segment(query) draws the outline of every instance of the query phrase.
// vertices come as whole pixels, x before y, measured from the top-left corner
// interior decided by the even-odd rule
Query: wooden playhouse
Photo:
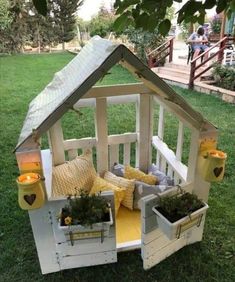
[[[57,216],[66,201],[66,191],[60,194],[54,191],[53,172],[55,168],[78,157],[78,148],[85,152],[89,148],[95,156],[97,172],[101,175],[106,171],[110,170],[114,163],[119,163],[121,151],[124,166],[130,164],[131,145],[135,144],[135,166],[144,172],[148,172],[149,165],[153,162],[164,173],[187,191],[194,193],[207,202],[210,185],[210,176],[207,180],[203,174],[205,170],[204,159],[201,154],[207,150],[216,149],[217,139],[217,129],[193,109],[161,79],[145,65],[130,51],[123,45],[116,45],[109,41],[94,36],[71,62],[55,75],[52,81],[31,103],[19,139],[15,152],[21,176],[32,173],[38,173],[42,176],[36,189],[41,189],[43,193],[38,205],[35,192],[24,192],[20,199],[26,202],[22,205],[28,210],[42,272],[44,274],[72,268],[118,262],[117,252],[140,248],[144,269],[149,269],[184,246],[202,240],[205,217],[201,218],[200,224],[192,224],[184,229],[175,239],[169,239],[159,228],[152,207],[157,204],[158,197],[152,193],[142,198],[140,210],[126,210],[121,208],[116,218],[114,214],[113,192],[102,193],[104,197],[108,197],[112,203],[113,221],[109,234],[102,241],[99,237],[79,236],[73,245],[58,227]],[[60,119],[69,109],[73,108],[77,110],[82,107],[95,107],[95,137],[76,139],[64,140]],[[113,135],[108,135],[107,116],[107,107],[111,104],[136,103],[136,132]],[[132,84],[105,86],[93,86],[100,79],[118,62],[139,78],[140,82]],[[170,112],[178,122],[178,134],[176,152],[172,151],[164,141],[164,117],[166,112]],[[184,140],[184,129],[190,130],[191,135],[189,148],[188,165],[183,164],[181,160]],[[48,137],[49,149],[40,150],[40,137],[46,133]],[[177,188],[173,186],[160,193],[163,195],[175,192]],[[157,104],[159,108],[159,116],[154,119],[153,108]],[[157,124],[157,135],[153,136],[153,124]],[[152,160],[152,151],[156,150],[156,159]],[[23,182],[23,178],[18,180],[19,189]]]

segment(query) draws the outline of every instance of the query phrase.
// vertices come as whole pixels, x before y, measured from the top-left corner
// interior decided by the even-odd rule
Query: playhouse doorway
[[[116,218],[116,235],[117,249],[120,249],[119,248],[123,250],[126,248],[130,249],[131,245],[134,248],[140,247],[141,233],[141,214],[140,210],[134,210],[132,211],[123,206],[121,206],[118,212],[118,214]]]

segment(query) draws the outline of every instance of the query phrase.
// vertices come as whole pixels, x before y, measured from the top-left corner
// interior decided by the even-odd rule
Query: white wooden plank
[[[163,105],[160,105],[159,107],[159,111],[158,128],[158,136],[160,140],[164,140],[164,132],[165,120],[164,109]],[[161,159],[162,157],[159,151],[157,149],[156,159],[156,163],[157,167],[159,167],[160,169],[161,163]]]
[[[105,98],[99,98],[101,99],[96,99],[96,103],[95,122],[96,133],[97,147],[97,172],[99,173],[103,173],[103,172],[108,170],[108,136],[107,131],[108,133],[107,126],[107,103]]]
[[[95,147],[97,142],[95,138],[87,137],[89,138],[73,139],[65,140],[64,143],[64,149],[67,150],[72,150],[81,149],[87,147],[85,148],[90,148]]]
[[[119,163],[119,145],[110,145],[109,148],[110,160],[109,165],[110,170],[112,166],[113,168],[114,163]]]
[[[199,146],[201,142],[201,141],[205,141],[206,139],[211,140],[217,140],[217,131],[203,131],[205,132],[201,132],[199,138],[200,138],[196,144],[194,143],[195,144],[195,148],[193,148],[193,140],[192,140],[190,148],[190,152],[192,151],[192,157],[191,154],[189,160],[189,164],[191,171],[189,175],[188,173],[188,179],[194,179],[194,185],[193,192],[201,199],[206,202],[208,201],[208,198],[210,186],[210,182],[205,181],[202,177],[198,167],[199,155],[199,153],[197,156],[195,152],[199,152]],[[193,160],[193,155],[195,156],[196,155],[196,169],[195,166],[195,160]],[[214,150],[216,147],[216,142],[214,142]],[[193,135],[192,138],[190,139],[193,139]]]
[[[173,171],[172,166],[168,164],[167,175],[168,176],[172,179],[173,177]]]
[[[117,246],[117,252],[129,251],[139,249],[141,248],[141,240],[133,240],[135,241],[130,241],[122,243],[118,243]]]
[[[142,93],[149,93],[150,89],[143,83],[132,83],[128,84],[120,84],[105,86],[93,86],[82,98],[86,99],[87,98],[101,98],[113,96],[128,95]]]
[[[64,143],[64,149],[67,150],[73,150],[78,149],[91,148],[96,147],[97,142],[96,139],[97,138],[92,138],[88,137],[90,138],[73,139],[65,140]],[[128,142],[132,143],[136,142],[137,138],[137,133],[126,133],[122,134],[112,135],[108,136],[108,144],[111,145],[128,143]]]
[[[149,166],[152,158],[151,151],[152,128],[152,100],[151,95],[145,94],[140,94],[138,101],[136,104],[136,130],[138,137],[137,136],[136,151],[136,167],[137,167],[142,171],[147,172]]]
[[[157,227],[158,229],[158,226],[156,214],[153,213],[151,216],[144,218],[145,217],[141,217],[142,223],[142,233],[146,233],[146,234],[156,229]]]
[[[158,136],[162,141],[164,138],[164,128],[165,124],[164,109],[163,105],[160,105],[159,110],[158,128]]]
[[[176,171],[183,180],[186,181],[187,177],[187,168],[184,164],[177,160],[175,155],[173,151],[172,150],[168,148],[167,144],[166,144],[156,136],[154,136],[153,139],[152,143],[155,148],[163,155],[169,165],[172,166],[173,170]]]
[[[63,140],[63,133],[60,120],[59,120],[50,128],[49,132],[51,148],[52,153],[53,163],[55,165],[63,164],[65,162],[65,158]]]
[[[183,247],[187,244],[187,238],[183,237],[182,237],[177,240],[171,242],[167,245],[152,255],[145,259],[143,259],[143,266],[145,270],[149,269],[159,263],[163,260]]]
[[[167,163],[165,158],[163,157],[165,156],[161,156],[160,168],[160,172],[161,171],[166,174]]]
[[[136,103],[138,96],[137,94],[133,94],[131,95],[119,96],[107,97],[107,105],[123,104],[132,103]],[[76,111],[77,110],[84,107],[95,107],[96,105],[95,98],[89,98],[85,99],[81,98],[73,107]],[[114,92],[113,94],[115,94]]]
[[[129,143],[125,143],[124,146],[124,153],[123,151],[124,155],[123,160],[124,165],[130,165],[131,149],[131,144]]]
[[[141,235],[142,243],[144,245],[146,245],[163,235],[162,231],[158,228],[157,228],[152,231],[147,233],[143,233],[143,231]]]
[[[69,160],[73,160],[74,159],[78,156],[78,153],[76,149],[70,149],[72,150],[68,150],[68,154]]]
[[[45,274],[55,272],[61,270],[57,259],[57,253],[56,246],[53,233],[52,226],[49,219],[49,214],[48,212],[50,203],[47,202],[42,208],[34,210],[29,211],[29,215],[34,237],[41,269],[42,273]]]
[[[146,244],[144,242],[144,248],[143,259],[147,259],[149,257],[153,255],[163,248],[164,248],[168,245],[173,243],[173,242],[179,240],[177,239],[171,240],[163,233],[161,233],[161,235],[150,242]],[[193,240],[193,242],[201,241],[202,237],[203,229],[203,223],[201,223],[200,227],[195,226],[181,234],[181,237],[185,237],[183,238],[187,239],[186,244],[190,244],[192,241],[192,239],[191,239],[195,232],[197,235],[198,236],[193,238],[198,240]]]
[[[68,256],[75,256],[87,254],[91,254],[109,251],[112,251],[116,249],[116,242],[115,237],[105,237],[104,236],[102,244],[100,238],[91,239],[87,240],[77,240],[75,245],[74,243],[73,247],[69,242],[62,243],[57,245],[57,252],[59,252],[61,257]]]
[[[51,196],[52,190],[52,155],[50,150],[48,149],[46,150],[42,150],[41,153],[42,160],[43,172],[45,180],[44,185],[45,183],[45,189],[47,196],[48,200]]]
[[[62,270],[64,269],[68,269],[82,267],[97,265],[98,265],[117,262],[117,255],[116,248],[115,250],[106,252],[96,253],[83,255],[77,256],[69,256],[61,257],[60,260],[60,265]]]
[[[191,135],[190,147],[188,163],[188,168],[187,181],[194,181],[196,169],[197,165],[199,148],[200,142],[200,132],[196,130],[192,130]]]
[[[152,211],[152,207],[156,205],[157,205],[158,201],[159,201],[159,197],[155,195],[151,194],[153,195],[150,195],[146,196],[141,199],[141,215],[142,221],[145,217],[146,218],[153,215],[155,213]]]
[[[109,135],[108,138],[108,144],[110,145],[114,145],[128,143],[132,143],[136,142],[137,138],[137,133],[123,133],[125,134]]]
[[[183,144],[184,140],[184,126],[182,122],[180,120],[179,122],[178,132],[177,143],[176,156],[177,160],[181,161],[182,157]]]

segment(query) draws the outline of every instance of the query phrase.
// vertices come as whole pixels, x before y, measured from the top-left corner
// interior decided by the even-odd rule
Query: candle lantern
[[[34,172],[40,174],[41,177],[43,177],[42,161],[41,157],[41,153],[39,149],[34,149],[36,150],[20,151],[16,152],[16,156],[20,174],[28,173],[29,172]]]
[[[18,190],[19,188],[18,195],[18,199],[19,205],[22,209],[27,210],[35,209],[39,208],[43,206],[45,201],[45,195],[44,188],[40,175],[37,173],[26,173],[21,175],[17,178]]]
[[[225,163],[227,156],[227,154],[221,151],[213,149],[209,150],[201,151],[200,155],[199,168],[202,176],[206,181],[211,182],[218,182],[222,180],[224,175],[225,167]]]

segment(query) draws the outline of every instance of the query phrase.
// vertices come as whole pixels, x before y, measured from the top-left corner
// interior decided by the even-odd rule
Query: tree
[[[135,26],[136,29],[141,27],[145,30],[153,31],[158,26],[159,31],[162,35],[166,35],[169,31],[171,26],[170,20],[165,18],[167,12],[167,8],[171,7],[175,1],[177,3],[182,3],[184,0],[116,0],[114,6],[116,9],[116,13],[120,15],[117,19],[115,23],[115,28],[121,30],[126,26],[131,25]],[[178,15],[177,19],[178,23],[186,22],[197,22],[203,25],[206,13],[206,9],[211,9],[215,7],[217,13],[221,13],[222,11],[226,11],[229,17],[232,11],[235,11],[235,0],[208,0],[202,1],[192,0],[188,0],[181,8],[177,13]]]
[[[65,42],[68,42],[73,39],[76,33],[76,19],[75,14],[78,8],[82,3],[82,0],[50,0],[48,1],[50,4],[51,8],[51,12],[53,16],[55,23],[55,27],[56,33],[58,37],[59,42],[63,44],[62,45],[63,51],[65,48]]]
[[[116,14],[120,15],[115,22],[114,26],[116,30],[124,30],[127,26],[132,25],[136,28],[142,28],[146,30],[153,31],[157,26],[161,35],[166,35],[170,29],[171,23],[169,19],[164,19],[167,12],[167,8],[173,6],[173,3],[183,3],[183,0],[115,0],[114,6],[116,10]],[[200,0],[202,1],[194,0],[189,0],[184,3],[180,10],[177,12],[178,16],[177,20],[179,24],[180,23],[184,22],[182,21],[203,24],[207,9],[217,8],[215,9],[218,14],[225,11],[230,18],[232,11],[235,11],[235,0]],[[33,0],[38,9],[42,14],[46,12],[46,0]]]
[[[9,6],[10,8],[9,1],[7,0],[0,0],[0,30],[4,30],[4,29],[8,28],[12,20],[9,12]]]
[[[7,9],[7,14],[10,19],[10,20],[3,30],[2,29],[1,36],[2,48],[1,52],[11,52],[9,53],[18,52],[23,48],[27,38],[27,28],[26,26],[27,12],[25,8],[25,1],[23,0],[9,0],[8,3]]]
[[[113,24],[115,20],[115,16],[113,12],[108,11],[104,6],[101,6],[101,7],[97,16],[93,17],[90,22],[89,27],[90,34],[91,36],[98,35],[102,37],[104,37],[108,35],[113,29]]]

